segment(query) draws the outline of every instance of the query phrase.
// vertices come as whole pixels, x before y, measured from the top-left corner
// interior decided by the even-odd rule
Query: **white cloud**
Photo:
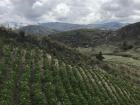
[[[68,7],[69,6],[63,3],[61,3],[57,5],[53,12],[59,17],[61,17],[65,16],[70,12],[70,8]]]
[[[135,0],[133,1],[137,4],[140,4],[140,0]]]
[[[0,0],[0,16],[1,20],[0,21],[16,21],[20,22],[23,21],[32,22],[43,22],[58,21],[65,22],[78,23],[82,23],[86,24],[87,23],[91,23],[103,21],[113,21],[111,20],[128,22],[132,21],[134,22],[136,21],[140,21],[140,0]]]
[[[33,4],[32,8],[34,8],[32,9],[40,7],[44,4],[42,2],[38,1],[37,1]]]

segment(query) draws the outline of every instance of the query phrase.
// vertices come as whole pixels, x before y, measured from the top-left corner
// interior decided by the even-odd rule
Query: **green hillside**
[[[105,59],[104,60],[101,64],[97,65],[101,68],[119,78],[126,79],[132,82],[139,84],[140,82],[140,67],[139,69],[140,61],[140,48],[139,39],[140,33],[139,29],[140,27],[140,23],[134,23],[136,24],[131,24],[120,29],[116,31],[97,30],[92,30],[86,29],[76,30],[65,32],[55,34],[48,36],[52,39],[65,44],[75,49],[84,55],[85,55],[94,60],[96,59],[96,55],[101,51]]]
[[[123,77],[114,75],[114,72],[110,73],[106,72],[105,67],[102,68],[103,64],[93,59],[93,60],[79,53],[68,47],[51,40],[46,37],[25,36],[23,33],[19,33],[4,29],[0,29],[0,105],[140,105],[140,90],[139,85],[129,81],[128,79],[123,79]],[[108,68],[113,70],[114,66],[112,68]],[[114,68],[115,70],[120,68]]]
[[[71,47],[94,47],[98,45],[104,44],[108,42],[109,41],[104,39],[106,39],[111,36],[109,35],[113,32],[104,30],[92,29],[78,29],[80,30],[75,30],[63,32],[49,35],[50,38],[54,40],[56,40],[62,43],[64,43]]]

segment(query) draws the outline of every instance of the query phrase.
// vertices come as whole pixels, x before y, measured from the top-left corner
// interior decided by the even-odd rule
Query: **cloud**
[[[6,13],[10,12],[10,10],[12,7],[11,2],[8,0],[2,0],[4,1],[0,1],[0,15],[6,14]]]
[[[138,19],[140,16],[140,14],[136,13],[140,11],[140,2],[137,0],[116,0],[114,3],[114,0],[109,0],[111,1],[106,2],[103,4],[101,10],[100,8],[100,12],[102,15],[102,19],[106,20],[108,19],[117,20],[121,20],[125,22],[129,22],[137,20],[132,17],[136,16]]]
[[[69,6],[63,3],[59,4],[58,4],[54,10],[53,12],[59,17],[63,16],[61,17],[66,16],[67,16],[70,11],[70,10]]]
[[[33,4],[32,8],[34,8],[32,9],[40,7],[44,4],[42,2],[38,1],[37,1]]]
[[[129,22],[133,22],[140,21],[140,0],[62,0],[14,0],[4,0],[0,1],[0,18],[1,18],[0,22],[8,21],[23,22],[33,23],[42,22],[47,22],[56,21],[74,23],[80,23],[85,24],[98,22],[113,21]]]

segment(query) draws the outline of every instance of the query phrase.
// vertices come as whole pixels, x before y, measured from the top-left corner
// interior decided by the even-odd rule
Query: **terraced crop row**
[[[100,68],[95,69],[82,67],[72,66],[56,59],[52,57],[44,51],[37,48],[36,49],[32,49],[15,47],[7,45],[8,46],[3,46],[2,51],[3,55],[0,59],[0,105],[140,105],[139,97],[138,96],[139,94],[136,89],[127,84],[127,82],[118,80],[113,77],[102,70],[98,69]]]
[[[137,84],[139,84],[140,82],[140,68],[136,66],[130,64],[126,64],[114,62],[108,62],[108,66],[111,68],[107,71],[110,72],[116,72],[120,74],[121,74],[122,78],[125,77],[125,79],[130,80],[128,81],[135,82]]]

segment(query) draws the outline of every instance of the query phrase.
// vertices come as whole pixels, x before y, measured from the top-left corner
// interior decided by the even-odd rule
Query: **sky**
[[[131,23],[140,21],[140,0],[0,0],[0,23],[9,22],[28,23],[32,24],[33,23],[53,22],[63,22],[67,23],[84,24],[90,24],[104,22],[108,22],[113,21]]]

